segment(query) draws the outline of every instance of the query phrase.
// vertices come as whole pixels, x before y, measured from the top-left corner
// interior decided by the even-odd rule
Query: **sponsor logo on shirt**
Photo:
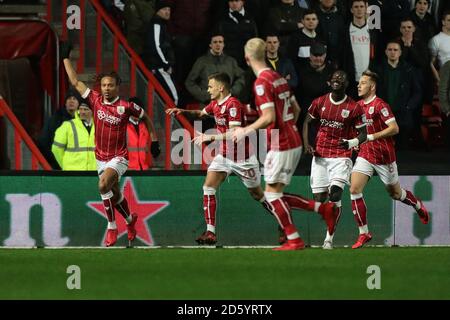
[[[327,126],[333,128],[339,128],[337,129],[343,128],[344,124],[341,122],[335,121],[331,121],[324,119],[320,119],[321,125],[323,126]]]
[[[222,118],[219,118],[215,117],[215,121],[218,126],[226,126],[226,119]]]
[[[99,110],[98,109],[97,114],[98,119],[109,123],[114,125],[118,125],[120,123],[120,119],[111,115],[107,115],[103,110]]]

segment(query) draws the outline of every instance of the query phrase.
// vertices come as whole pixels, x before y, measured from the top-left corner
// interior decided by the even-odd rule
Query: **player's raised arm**
[[[76,72],[73,67],[69,58],[70,57],[71,45],[67,43],[62,43],[61,46],[61,59],[63,59],[64,66],[69,79],[70,84],[82,95],[85,93],[88,88],[84,83],[78,80],[78,77]]]

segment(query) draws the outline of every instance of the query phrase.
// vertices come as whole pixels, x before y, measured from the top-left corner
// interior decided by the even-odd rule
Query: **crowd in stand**
[[[387,1],[323,0],[169,0],[136,0],[112,1],[104,0],[105,7],[112,13],[122,28],[130,45],[139,55],[179,106],[201,108],[210,101],[207,91],[207,76],[215,72],[226,72],[232,80],[232,94],[246,104],[252,104],[252,87],[254,76],[246,64],[243,47],[248,39],[257,36],[266,40],[268,47],[267,58],[270,66],[286,77],[301,106],[303,116],[313,99],[329,91],[328,81],[333,70],[342,69],[348,73],[350,84],[347,94],[357,100],[357,84],[362,73],[368,68],[376,72],[382,77],[378,95],[390,104],[399,122],[401,134],[397,142],[399,147],[408,147],[412,137],[419,137],[423,106],[439,104],[444,117],[449,114],[448,95],[448,63],[450,56],[450,1],[428,0],[391,0]],[[300,127],[305,117],[301,116],[298,123]]]

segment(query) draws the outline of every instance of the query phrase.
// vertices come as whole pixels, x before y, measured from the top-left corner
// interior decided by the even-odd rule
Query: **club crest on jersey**
[[[387,108],[382,108],[381,111],[382,115],[386,117],[389,116],[389,110],[388,112]]]
[[[117,106],[117,112],[120,116],[121,115],[125,113],[125,106]]]
[[[345,109],[343,111],[342,109],[341,115],[343,118],[347,118],[349,116],[350,112],[349,110]]]
[[[260,96],[264,95],[264,86],[262,85],[258,85],[255,87],[257,95]]]
[[[223,105],[220,112],[222,114],[224,114],[226,110],[226,105]]]
[[[236,117],[237,113],[237,109],[235,108],[230,108],[229,112],[231,117]]]
[[[374,107],[373,106],[369,108],[368,112],[369,114],[373,114],[374,112]]]

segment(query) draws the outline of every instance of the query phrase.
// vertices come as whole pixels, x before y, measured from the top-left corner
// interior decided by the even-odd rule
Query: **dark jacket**
[[[395,101],[389,101],[388,95],[389,89],[388,71],[393,69],[388,63],[386,58],[381,63],[372,67],[372,68],[379,76],[379,80],[377,90],[377,95],[384,100],[389,103],[399,125],[410,126],[414,123],[414,117],[421,108],[422,106],[422,88],[419,81],[418,71],[412,66],[401,59],[396,69],[399,74],[398,88],[393,88],[396,93]]]
[[[436,35],[438,31],[433,18],[428,12],[425,15],[423,19],[419,18],[415,12],[415,10],[411,11],[410,16],[414,23],[416,27],[416,32],[425,43],[428,43],[431,38],[435,35]]]
[[[145,40],[146,32],[146,28],[150,20],[154,13],[154,4],[155,0],[129,0],[125,2],[124,11],[124,16],[126,32],[126,37],[129,44],[136,52],[137,54],[141,55],[143,51],[143,44]]]
[[[267,65],[271,68],[278,72],[281,76],[285,77],[289,75],[291,77],[287,81],[291,89],[293,90],[297,87],[298,83],[298,80],[297,73],[291,60],[287,58],[282,57],[278,57],[278,60],[276,60],[275,65],[275,69],[274,69],[272,64],[267,58],[266,61]]]
[[[252,16],[246,11],[244,16],[237,12],[233,12],[233,16],[238,22],[231,18],[231,14],[227,11],[226,13],[219,22],[216,27],[217,31],[224,36],[225,47],[223,52],[237,60],[239,66],[244,67],[246,66],[243,49],[247,41],[252,38],[257,36],[257,29],[256,24]]]
[[[51,150],[54,139],[55,131],[61,126],[63,122],[75,118],[69,114],[65,106],[63,106],[54,113],[48,120],[44,125],[44,127],[38,139],[38,145],[41,151],[51,166],[55,169],[61,169],[53,154]]]
[[[171,38],[167,29],[167,21],[156,15],[154,15],[147,28],[143,57],[144,61],[149,69],[153,70],[162,68],[167,71],[171,67],[173,66],[175,62],[174,53],[171,44]]]
[[[210,25],[210,20],[211,16],[209,11],[211,6],[211,0],[177,0],[173,2],[171,10],[171,17],[169,23],[169,30],[172,35],[187,35],[192,37],[197,36],[201,36],[206,34]]]
[[[206,54],[197,59],[185,81],[185,87],[196,100],[204,104],[208,103],[210,100],[210,96],[207,91],[208,85],[208,76],[214,73],[223,72],[229,76],[231,81],[231,91],[232,95],[239,98],[244,88],[244,79],[243,70],[239,68],[235,59],[225,54],[218,56],[213,56],[209,50]]]
[[[318,28],[319,32],[327,45],[327,58],[331,61],[338,66],[340,66],[342,62],[343,48],[342,44],[342,40],[345,36],[345,22],[343,17],[336,7],[335,9],[327,12],[320,10],[318,12],[319,24]]]

